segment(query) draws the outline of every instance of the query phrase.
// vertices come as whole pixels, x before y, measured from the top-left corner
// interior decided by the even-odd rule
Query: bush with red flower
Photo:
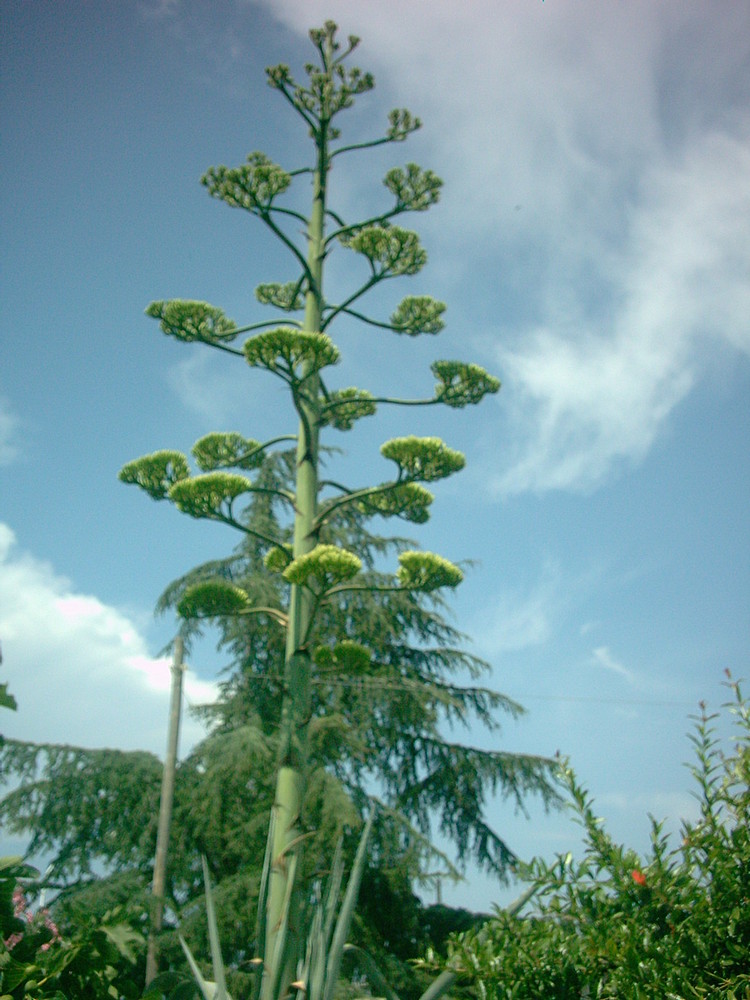
[[[567,763],[561,763],[560,778],[585,835],[582,861],[566,854],[551,865],[537,859],[524,870],[532,886],[533,909],[524,917],[501,911],[480,928],[452,939],[448,965],[462,973],[466,984],[484,1000],[536,998],[636,997],[640,1000],[696,1000],[709,997],[736,1000],[750,999],[750,711],[738,684],[728,680],[734,699],[724,708],[735,717],[734,741],[727,752],[716,734],[716,717],[707,714],[703,705],[690,736],[697,762],[691,767],[701,811],[698,821],[684,824],[679,845],[673,847],[661,824],[652,819],[650,854],[643,858],[613,841],[594,812],[592,800]]]

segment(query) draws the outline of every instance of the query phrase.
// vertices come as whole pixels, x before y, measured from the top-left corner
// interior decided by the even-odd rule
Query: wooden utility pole
[[[174,791],[182,700],[182,687],[184,671],[182,639],[178,636],[175,640],[173,661],[171,669],[172,679],[167,750],[163,773],[152,889],[151,923],[148,944],[145,982],[147,987],[157,974],[158,956],[158,936],[162,928],[168,847]]]

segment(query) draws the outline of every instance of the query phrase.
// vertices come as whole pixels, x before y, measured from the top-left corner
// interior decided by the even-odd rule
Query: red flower
[[[640,886],[646,886],[647,880],[644,874],[640,871],[636,869],[631,872],[631,876],[634,882]]]

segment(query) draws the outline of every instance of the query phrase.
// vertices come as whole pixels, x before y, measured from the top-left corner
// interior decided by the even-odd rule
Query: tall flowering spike
[[[463,580],[463,573],[457,566],[441,556],[429,552],[407,551],[399,555],[399,569],[397,573],[397,578],[402,588],[418,590],[422,592],[430,592],[443,587],[455,587]]]
[[[234,499],[252,490],[252,482],[245,477],[237,474],[222,472],[212,472],[177,482],[168,490],[168,497],[182,511],[196,518],[214,518],[226,516]]]
[[[308,553],[297,558],[284,570],[283,575],[289,583],[309,586],[312,581],[316,582],[321,590],[324,591],[355,576],[362,568],[361,560],[349,551],[333,545],[319,544]]]
[[[368,515],[379,515],[383,517],[397,516],[413,523],[424,523],[430,518],[428,509],[434,498],[430,492],[417,482],[400,483],[396,487],[372,494],[360,500],[357,505],[359,510]]]
[[[244,353],[248,364],[252,367],[262,367],[291,381],[297,380],[300,376],[299,369],[306,365],[306,374],[319,371],[324,367],[336,364],[340,356],[339,351],[327,335],[315,332],[303,332],[289,327],[282,327],[250,338],[244,343]]]
[[[226,580],[216,579],[199,583],[187,588],[176,609],[179,615],[184,619],[207,618],[240,614],[251,609],[247,592]]]
[[[291,182],[291,176],[261,152],[254,152],[248,155],[246,164],[236,168],[229,168],[222,165],[209,169],[201,179],[201,183],[205,186],[211,195],[224,201],[231,207],[239,207],[255,213],[265,214],[269,209],[275,197],[287,190]]]
[[[485,395],[499,392],[501,382],[478,365],[454,361],[435,361],[430,368],[438,380],[436,387],[436,398],[447,405],[456,408],[461,408],[468,404],[477,404]]]
[[[409,436],[390,440],[381,446],[383,456],[394,461],[399,465],[400,473],[404,478],[426,482],[444,478],[462,469],[465,464],[465,457],[461,452],[451,449],[438,437],[423,437]]]
[[[396,197],[396,208],[402,211],[425,211],[438,202],[440,190],[443,182],[433,171],[423,169],[413,163],[408,163],[405,168],[393,168],[387,173],[383,183]]]
[[[176,482],[189,478],[190,470],[185,455],[178,451],[168,450],[161,450],[128,463],[121,469],[118,478],[125,483],[138,485],[154,499],[161,500],[167,497],[170,489]]]
[[[408,296],[403,299],[391,316],[390,323],[395,332],[413,336],[421,334],[438,334],[444,327],[442,316],[446,309],[445,304],[428,296]]]
[[[244,437],[237,433],[222,433],[214,432],[203,437],[193,446],[192,453],[199,467],[205,472],[223,468],[241,468],[249,470],[259,468],[264,460],[264,453],[259,442]]]
[[[328,400],[323,409],[323,423],[339,430],[349,430],[357,419],[375,414],[377,409],[376,404],[371,394],[365,390],[350,387],[330,393]]]
[[[185,342],[200,341],[211,344],[221,343],[233,340],[237,335],[237,326],[222,310],[205,302],[189,300],[153,301],[144,312],[151,317],[158,319],[163,332]]]
[[[342,236],[341,241],[343,245],[364,256],[369,260],[375,274],[382,278],[386,277],[416,274],[423,268],[427,260],[426,251],[421,247],[418,235],[414,232],[396,226],[382,225],[371,225]]]

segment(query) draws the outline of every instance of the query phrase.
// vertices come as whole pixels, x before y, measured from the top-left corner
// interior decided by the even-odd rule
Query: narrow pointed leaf
[[[359,843],[330,947],[327,965],[325,990],[322,1000],[333,1000],[336,985],[338,980],[344,948],[349,931],[363,874],[366,864],[368,843],[375,816],[375,808],[373,807]]]
[[[209,872],[206,858],[202,855],[202,864],[206,898],[207,918],[209,938],[213,970],[217,991],[215,1000],[225,1000],[226,996],[225,970],[220,945],[219,936]]]

